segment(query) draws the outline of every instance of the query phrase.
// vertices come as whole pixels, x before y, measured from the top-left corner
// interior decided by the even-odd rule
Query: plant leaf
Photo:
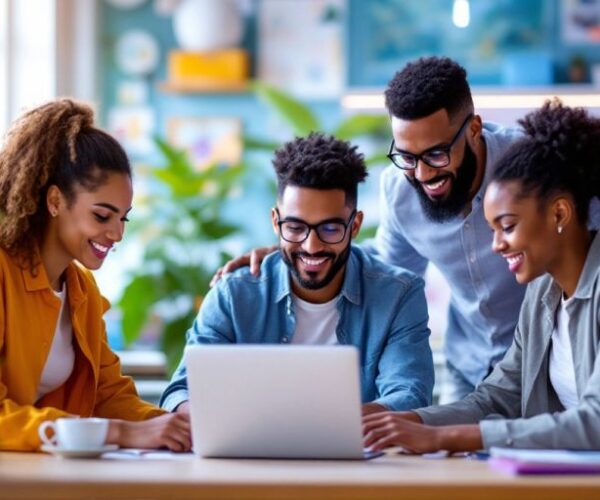
[[[161,337],[161,351],[165,352],[168,376],[170,378],[175,370],[182,356],[186,342],[186,331],[191,327],[195,317],[195,311],[165,324],[163,330]]]
[[[275,112],[279,115],[282,120],[290,126],[295,134],[301,136],[307,135],[311,132],[320,130],[320,124],[310,108],[294,98],[290,95],[282,91],[263,83],[255,82],[251,86],[258,96]]]
[[[243,140],[243,145],[244,149],[248,149],[261,150],[271,152],[275,151],[280,145],[280,143],[260,139],[249,136],[245,136]]]
[[[375,237],[376,232],[378,227],[377,225],[373,225],[369,226],[363,226],[360,231],[357,237],[354,241],[355,243],[359,243],[362,241],[370,239],[374,237]]]
[[[348,140],[359,136],[383,134],[388,132],[389,127],[389,118],[383,115],[355,114],[346,119],[334,130],[333,135],[339,139]]]
[[[134,276],[125,289],[117,305],[122,312],[122,327],[125,344],[128,345],[138,339],[141,332],[147,321],[152,306],[158,299],[158,291],[155,277],[151,275],[146,274]]]
[[[379,166],[380,165],[386,166],[390,164],[390,161],[386,154],[379,154],[378,155],[374,155],[369,157],[365,159],[365,163],[367,167]]]

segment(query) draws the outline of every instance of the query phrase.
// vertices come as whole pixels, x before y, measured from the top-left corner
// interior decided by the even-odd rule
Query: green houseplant
[[[166,354],[168,371],[172,372],[180,358],[185,342],[185,332],[192,323],[202,299],[209,289],[209,283],[215,268],[230,257],[223,250],[223,243],[240,231],[238,226],[223,221],[224,207],[231,194],[241,185],[245,171],[260,172],[260,168],[254,164],[246,153],[240,166],[224,167],[214,165],[200,172],[193,167],[184,152],[177,150],[160,138],[155,141],[166,161],[164,167],[150,170],[150,174],[160,190],[147,201],[148,214],[131,229],[135,236],[144,246],[141,266],[128,274],[129,281],[117,305],[122,313],[122,329],[126,346],[138,339],[153,314],[159,316],[161,329],[158,347]],[[323,130],[319,121],[309,107],[286,93],[265,84],[256,83],[251,87],[255,93],[290,129],[290,135],[304,136],[313,131]],[[362,136],[386,135],[388,124],[387,116],[355,115],[342,121],[335,129],[327,132],[347,140]],[[281,143],[264,138],[244,137],[244,152],[263,152],[270,155]],[[383,151],[366,159],[370,166],[387,160]],[[199,257],[208,249],[210,254],[220,256],[209,264]],[[365,235],[373,234],[374,228],[366,228]]]

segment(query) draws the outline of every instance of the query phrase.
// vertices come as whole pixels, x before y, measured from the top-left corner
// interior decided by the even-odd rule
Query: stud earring
[[[563,230],[563,227],[562,226],[558,226],[557,229],[558,234],[562,234]]]

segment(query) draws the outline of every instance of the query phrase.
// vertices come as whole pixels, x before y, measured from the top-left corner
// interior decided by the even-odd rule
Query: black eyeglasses
[[[420,154],[416,154],[405,151],[395,149],[395,143],[393,139],[387,156],[395,166],[403,170],[411,170],[416,169],[419,160],[423,161],[424,163],[433,168],[442,168],[450,165],[450,153],[451,149],[464,131],[469,121],[473,116],[471,112],[466,118],[457,132],[448,145],[434,147],[426,150]]]
[[[323,243],[332,244],[337,244],[344,240],[348,228],[351,224],[357,212],[354,208],[347,222],[342,219],[329,219],[313,225],[305,222],[299,219],[292,218],[280,219],[280,213],[276,207],[277,219],[277,223],[279,227],[279,233],[283,240],[293,243],[303,243],[308,237],[311,230],[315,231],[318,237]]]

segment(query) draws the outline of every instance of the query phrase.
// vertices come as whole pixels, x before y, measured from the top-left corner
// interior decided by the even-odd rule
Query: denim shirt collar
[[[600,267],[600,231],[595,233],[592,243],[589,250],[576,288],[573,297],[579,299],[590,299],[593,295],[593,290],[596,280],[596,276]],[[545,295],[543,296],[542,301],[553,315],[562,295],[562,290],[555,280],[551,280],[551,285]]]
[[[351,250],[350,255],[345,267],[345,275],[340,295],[349,301],[357,305],[361,305],[362,289],[362,281],[360,277],[360,272],[358,259],[355,255],[351,245]],[[275,286],[275,303],[282,301],[285,297],[291,296],[292,291],[291,286],[291,279],[289,270],[287,266],[280,257],[277,268],[277,280]]]

